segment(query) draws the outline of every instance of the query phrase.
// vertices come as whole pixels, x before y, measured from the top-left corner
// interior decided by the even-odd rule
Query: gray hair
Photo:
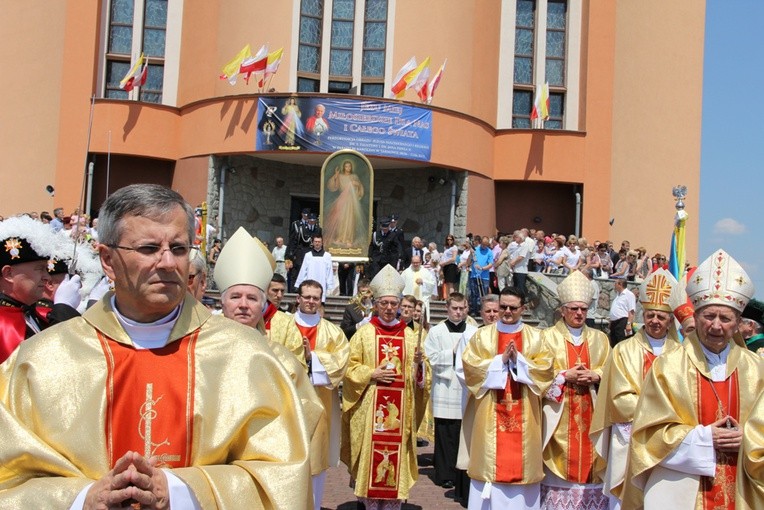
[[[261,301],[263,301],[266,306],[267,304],[267,297],[265,291],[256,286],[247,284],[257,291],[259,293]],[[220,297],[221,303],[226,300],[229,291],[231,287],[236,286],[232,284],[232,286],[225,289],[220,293]]]
[[[481,297],[481,310],[483,309],[485,304],[490,303],[498,303],[499,301],[499,295],[495,294],[487,294]]]
[[[189,252],[190,267],[194,269],[197,272],[202,272],[206,277],[207,273],[207,265],[205,260],[200,250],[195,249]]]
[[[181,207],[187,216],[189,243],[195,238],[195,226],[193,210],[180,194],[166,187],[154,184],[133,184],[120,189],[110,196],[104,203],[99,212],[99,239],[102,244],[109,246],[118,244],[122,234],[122,220],[127,216],[143,216],[152,220],[161,220],[176,207]]]

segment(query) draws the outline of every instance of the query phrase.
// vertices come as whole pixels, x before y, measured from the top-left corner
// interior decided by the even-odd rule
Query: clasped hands
[[[565,371],[565,381],[572,384],[588,386],[596,384],[600,381],[599,375],[592,371],[582,364],[579,364]]]
[[[716,450],[727,453],[735,453],[739,451],[743,436],[743,432],[737,421],[731,415],[718,420],[710,425],[712,433],[713,445]]]
[[[157,457],[148,459],[135,452],[129,451],[117,461],[113,469],[92,485],[88,491],[83,507],[84,510],[105,510],[125,508],[131,504],[138,504],[141,509],[162,510],[168,510],[170,506],[167,476],[157,465],[159,461]]]

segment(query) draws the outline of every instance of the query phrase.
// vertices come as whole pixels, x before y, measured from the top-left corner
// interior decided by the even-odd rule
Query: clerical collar
[[[313,327],[319,324],[321,317],[319,313],[311,314],[307,314],[302,312],[298,309],[296,310],[294,315],[296,323],[301,326],[306,327]]]
[[[389,322],[388,322],[382,319],[381,317],[377,316],[378,319],[381,324],[385,326],[390,327],[397,325],[400,321],[397,317],[393,321]]]
[[[571,335],[573,343],[576,346],[580,345],[583,341],[582,337],[583,331],[583,327],[579,328],[574,328],[570,326],[566,322],[566,327]]]
[[[501,333],[516,333],[522,330],[523,326],[522,320],[515,323],[511,324],[504,323],[504,322],[500,320],[496,322],[497,331]]]
[[[732,346],[728,343],[722,351],[717,354],[708,349],[702,342],[700,344],[703,351],[705,357],[708,362],[711,368],[727,363],[726,362]]]
[[[148,323],[141,323],[128,318],[122,315],[117,308],[115,296],[111,296],[111,305],[118,320],[132,341],[135,348],[140,350],[160,348],[165,346],[169,340],[170,334],[179,316],[181,305],[177,307],[168,315],[156,321]]]
[[[662,353],[666,340],[666,336],[662,337],[661,339],[657,339],[653,337],[652,338],[649,334],[645,334],[646,336],[652,351],[654,355],[659,355]]]
[[[464,333],[466,326],[466,321],[463,320],[458,323],[455,323],[448,319],[444,321],[450,333]]]

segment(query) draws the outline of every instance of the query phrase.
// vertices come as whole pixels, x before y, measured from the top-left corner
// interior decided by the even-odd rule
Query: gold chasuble
[[[352,478],[356,480],[355,493],[358,497],[377,499],[407,499],[418,475],[416,452],[416,431],[424,414],[430,375],[429,363],[426,359],[420,367],[412,364],[418,338],[402,321],[393,326],[386,326],[375,316],[370,323],[360,328],[350,341],[350,358],[343,385],[342,443],[341,460],[347,465]],[[382,363],[396,371],[397,375],[391,384],[376,384],[371,379],[372,371]]]
[[[737,476],[737,489],[736,510],[758,510],[764,508],[764,393],[758,399],[751,412],[744,428],[743,441],[739,455],[739,460]]]
[[[112,310],[110,293],[81,316],[46,330],[22,344],[0,369],[0,508],[66,509],[85,486],[107,474],[113,463],[129,449],[145,454],[150,449],[191,489],[203,509],[279,508],[312,509],[306,417],[290,378],[267,345],[265,339],[253,329],[214,315],[188,294],[165,347],[157,350],[136,350]]]
[[[263,320],[266,335],[272,342],[280,344],[287,348],[300,362],[307,369],[307,365],[301,336],[299,331],[296,327],[293,317],[275,308],[270,302],[263,317]]]
[[[494,483],[528,484],[540,482],[544,475],[542,459],[538,454],[542,447],[541,428],[541,399],[554,377],[552,369],[552,355],[543,343],[538,329],[525,325],[517,333],[499,333],[495,324],[478,329],[468,343],[462,357],[466,383],[471,395],[463,423],[465,437],[470,438],[470,457],[468,474],[471,479]],[[489,390],[482,388],[488,375],[489,367],[495,356],[503,354],[511,339],[527,361],[529,374],[536,387],[514,381],[509,374],[504,390]],[[471,408],[474,416],[466,416]]]
[[[624,509],[639,509],[644,507],[644,490],[658,482],[651,476],[654,472],[663,479],[667,478],[661,471],[668,471],[659,464],[678,447],[688,433],[698,425],[707,425],[728,414],[736,418],[741,426],[745,425],[755,400],[764,389],[764,367],[759,356],[731,341],[724,382],[712,382],[708,366],[696,333],[691,333],[679,349],[658,357],[646,377],[633,425],[629,461],[626,478],[633,483],[624,485]],[[716,477],[707,477],[680,473],[684,491],[692,487],[696,496],[694,507],[690,501],[688,508],[710,510],[734,508],[735,490],[735,456],[716,451]],[[675,475],[679,472],[668,470]]]
[[[544,435],[545,443],[543,453],[544,465],[555,475],[570,482],[582,484],[594,484],[603,482],[598,473],[604,472],[604,460],[595,453],[589,434],[596,392],[596,387],[565,383],[562,389],[561,402],[544,401],[545,411]],[[578,346],[573,344],[570,332],[564,322],[560,320],[552,327],[544,330],[543,337],[554,356],[554,363],[553,367],[555,375],[581,364],[601,377],[606,362],[611,351],[607,337],[601,332],[585,326],[582,329],[582,343]]]
[[[623,443],[620,436],[612,438],[611,429],[614,424],[630,424],[633,420],[644,378],[656,358],[644,329],[641,329],[636,335],[619,343],[613,348],[611,356],[605,366],[600,384],[590,431],[590,436],[598,454],[608,461],[607,473],[597,473],[604,481],[606,491],[619,495],[622,489],[628,451],[628,443]],[[672,326],[668,332],[661,355],[671,352],[681,347],[675,330]]]
[[[312,468],[313,475],[332,467],[336,467],[339,461],[339,456],[341,429],[341,406],[338,389],[346,370],[350,353],[350,347],[344,333],[340,328],[328,321],[321,319],[317,326],[310,327],[297,324],[292,316],[288,327],[297,330],[300,335],[299,341],[302,346],[302,337],[308,338],[312,352],[316,355],[323,366],[330,381],[330,386],[312,386],[321,401],[325,416],[325,424],[321,425],[324,432],[321,442],[311,442],[311,465],[318,468],[318,472]],[[290,339],[290,343],[295,343],[297,339]]]

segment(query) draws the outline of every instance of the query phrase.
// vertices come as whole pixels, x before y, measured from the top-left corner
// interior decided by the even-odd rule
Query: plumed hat
[[[753,297],[748,303],[742,313],[742,317],[748,319],[752,320],[764,325],[764,302],[758,300]]]
[[[29,217],[25,216],[6,219],[0,223],[0,266],[11,265],[42,260],[48,260],[54,255],[53,251],[56,244],[55,235],[50,227]]]
[[[696,310],[709,305],[725,305],[742,312],[755,291],[754,286],[751,279],[739,263],[723,250],[719,249],[702,263],[698,267],[693,275],[688,281],[686,291],[691,302]]]
[[[273,273],[270,263],[259,243],[241,226],[227,242],[220,252],[215,266],[214,279],[218,287],[223,291],[234,285],[247,284],[257,287],[264,291],[267,289]]]
[[[379,271],[372,280],[370,284],[370,288],[375,298],[379,298],[385,296],[393,296],[399,299],[405,286],[405,282],[398,272],[390,265],[388,264]]]
[[[669,312],[673,311],[669,301],[672,290],[678,283],[671,273],[661,268],[659,268],[648,276],[641,284],[639,290],[639,299],[644,310],[656,310]]]
[[[561,304],[573,302],[580,302],[589,304],[593,298],[594,290],[589,279],[581,272],[576,270],[569,274],[557,287],[557,291]]]

